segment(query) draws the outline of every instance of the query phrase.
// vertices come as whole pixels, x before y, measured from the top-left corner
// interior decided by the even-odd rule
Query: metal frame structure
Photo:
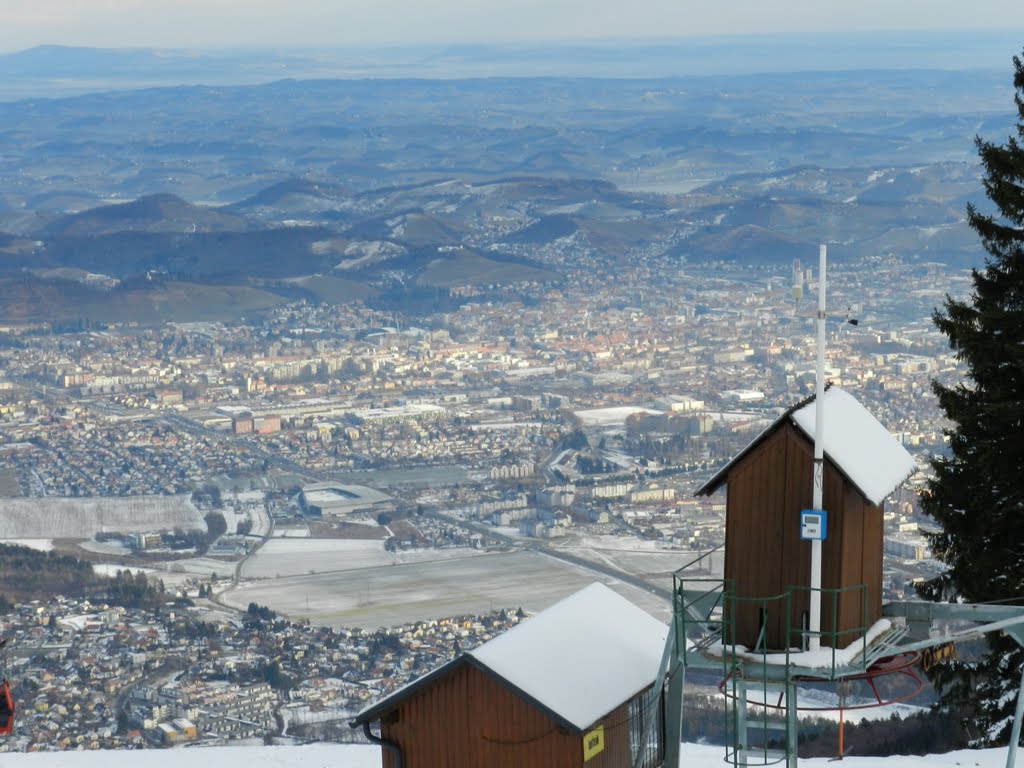
[[[922,651],[952,642],[976,639],[996,630],[1008,633],[1024,648],[1024,606],[934,603],[919,601],[889,602],[882,609],[891,627],[871,638],[866,626],[854,642],[862,646],[843,653],[823,647],[816,658],[831,651],[831,663],[803,666],[799,648],[807,647],[807,629],[791,628],[796,646],[775,653],[763,648],[748,649],[736,643],[732,630],[737,599],[728,580],[703,576],[687,577],[683,568],[675,574],[673,592],[673,619],[654,692],[666,691],[666,745],[665,768],[681,766],[681,737],[687,670],[706,670],[719,674],[728,738],[725,761],[735,766],[778,765],[796,768],[799,711],[797,687],[802,682],[869,680],[880,705],[906,699],[906,695],[883,702],[873,680],[889,675],[911,673]],[[1006,765],[1013,768],[1024,715],[1024,677],[1023,673]],[[787,614],[792,594],[800,588],[792,588],[782,595],[762,600],[767,611],[773,603]],[[782,719],[757,716],[751,706],[783,711]],[[851,645],[828,631],[819,632],[823,641],[847,648]],[[822,599],[836,599],[835,590],[821,590]],[[938,625],[958,624],[960,629],[938,631]]]

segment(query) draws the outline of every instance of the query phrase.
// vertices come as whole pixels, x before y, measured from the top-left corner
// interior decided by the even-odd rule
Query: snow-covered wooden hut
[[[655,681],[668,631],[667,626],[605,586],[595,582],[490,641],[427,674],[359,713],[351,725],[361,727],[381,742],[384,768],[405,766],[570,768],[577,765],[592,768],[629,765],[635,752],[643,748],[645,768],[661,765],[663,757],[661,706],[651,707],[645,696]],[[643,727],[648,713],[658,718],[652,740],[644,740]]]
[[[801,538],[801,512],[812,506],[813,458],[816,411],[813,396],[789,409],[696,492],[706,496],[727,485],[725,578],[732,583],[735,600],[735,638],[739,644],[777,649],[800,646],[809,603],[810,577],[810,541]],[[822,644],[842,648],[857,639],[857,634],[882,616],[883,500],[916,470],[914,460],[888,430],[850,394],[834,386],[824,393],[825,455],[823,506],[826,513],[826,535],[822,547]],[[791,601],[787,616],[784,600],[763,600],[788,593]]]

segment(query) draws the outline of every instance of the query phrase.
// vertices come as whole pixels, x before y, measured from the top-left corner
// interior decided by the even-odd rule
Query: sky
[[[108,47],[202,48],[275,47],[281,48],[395,44],[481,43],[618,39],[673,39],[698,36],[803,34],[887,30],[1024,29],[1024,15],[1019,0],[843,0],[733,0],[716,3],[691,0],[399,0],[85,0],[0,0],[0,52],[11,52],[45,44]]]

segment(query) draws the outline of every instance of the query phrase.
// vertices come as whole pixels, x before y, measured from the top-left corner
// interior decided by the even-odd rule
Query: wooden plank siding
[[[454,666],[451,672],[399,702],[394,710],[381,718],[381,736],[401,746],[404,768],[519,768],[523,766],[561,768],[583,765],[583,734],[564,726],[501,680],[469,663]],[[586,768],[611,768],[629,764],[629,737],[628,704],[623,704],[596,724],[604,724],[604,749],[585,763]],[[384,768],[395,768],[393,758],[388,750],[382,750]]]
[[[728,475],[725,576],[733,582],[736,598],[736,642],[753,648],[762,623],[761,605],[747,598],[768,598],[784,594],[790,586],[809,587],[811,542],[800,540],[799,512],[813,505],[813,445],[794,425],[785,422],[732,468]],[[826,460],[823,505],[828,515],[828,534],[823,546],[822,587],[826,590],[865,584],[868,594],[868,627],[881,616],[883,525],[881,506],[872,505],[830,461]],[[799,646],[799,630],[809,609],[809,593],[802,589],[793,590],[788,623],[794,634],[786,638],[787,617],[781,600],[768,604],[765,625],[766,646],[773,650]],[[860,589],[841,593],[834,604],[832,594],[822,594],[822,630],[845,632],[862,627],[864,597]],[[839,634],[834,645],[842,647],[857,639],[857,633]],[[832,645],[831,638],[823,638],[823,644]]]

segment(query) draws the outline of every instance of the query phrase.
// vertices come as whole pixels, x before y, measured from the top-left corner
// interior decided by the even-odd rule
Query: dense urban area
[[[562,565],[664,594],[672,571],[724,542],[724,499],[694,497],[694,491],[784,410],[813,392],[815,273],[798,263],[782,268],[666,262],[645,253],[616,268],[570,253],[578,267],[559,283],[491,286],[479,301],[471,288],[452,288],[460,302],[417,320],[352,304],[297,303],[233,323],[179,323],[150,328],[124,324],[60,334],[40,325],[4,327],[0,342],[1,539],[20,545],[71,552],[112,576],[130,570],[160,592],[154,606],[130,607],[65,596],[16,603],[1,620],[9,679],[16,683],[21,713],[18,726],[0,749],[19,750],[147,746],[289,736],[357,739],[346,723],[366,703],[501,631],[536,608],[518,583],[504,584],[505,601],[479,595],[462,611],[412,606],[418,620],[393,620],[373,608],[381,569],[486,562],[517,553],[548,554]],[[928,457],[943,446],[943,425],[929,381],[956,376],[956,360],[928,317],[945,292],[965,292],[967,275],[934,263],[890,257],[829,270],[828,379],[854,394],[916,457],[922,470],[886,504],[887,596],[903,597],[914,580],[934,574],[915,500]],[[369,574],[344,583],[348,606],[319,606],[318,577],[363,569]],[[258,591],[278,582],[294,585],[286,596]]]

